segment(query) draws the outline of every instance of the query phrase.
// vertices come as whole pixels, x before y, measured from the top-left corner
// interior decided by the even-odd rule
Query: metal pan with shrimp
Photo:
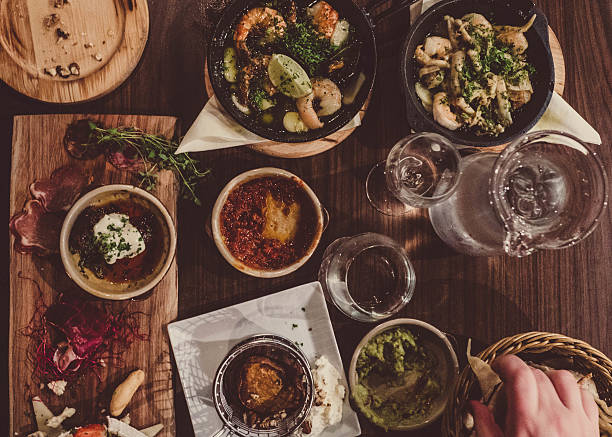
[[[284,142],[304,142],[324,137],[338,130],[350,121],[361,108],[371,89],[375,73],[376,51],[370,25],[363,12],[349,0],[334,1],[333,5],[323,0],[307,3],[296,0],[270,0],[262,1],[236,0],[224,12],[209,47],[208,59],[210,78],[217,97],[225,109],[241,124],[249,130],[268,139]]]
[[[506,2],[491,0],[442,0],[418,18],[404,42],[400,67],[409,125],[417,131],[431,131],[439,133],[455,143],[483,147],[508,143],[531,129],[540,118],[549,104],[555,82],[554,66],[548,38],[548,24],[545,15],[529,0],[513,0]]]

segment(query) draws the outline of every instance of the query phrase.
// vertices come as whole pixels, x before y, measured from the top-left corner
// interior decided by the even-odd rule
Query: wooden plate
[[[0,79],[21,93],[38,100],[56,103],[72,103],[95,99],[112,91],[127,79],[136,66],[146,46],[149,28],[148,6],[146,0],[0,0]]]
[[[354,132],[355,128],[338,131],[328,136],[314,141],[299,143],[283,143],[271,141],[247,145],[246,146],[260,153],[270,156],[282,158],[301,158],[316,155],[324,152],[338,145]],[[205,65],[205,87],[207,95],[210,97],[214,96],[214,91],[209,76],[207,62]],[[370,93],[359,113],[361,120],[364,118],[371,99],[372,91]]]
[[[108,410],[108,401],[113,390],[131,371],[139,368],[145,371],[145,381],[128,405],[133,426],[140,429],[159,423],[164,424],[164,429],[157,437],[175,437],[174,400],[172,366],[166,325],[178,316],[178,275],[176,258],[161,282],[147,295],[129,302],[109,302],[114,314],[129,306],[131,311],[139,311],[148,315],[143,330],[149,334],[148,340],[134,342],[122,357],[123,361],[109,360],[106,366],[98,369],[99,378],[91,372],[77,382],[68,385],[64,394],[60,398],[46,388],[40,388],[33,374],[34,364],[29,358],[33,345],[23,332],[40,304],[51,305],[59,293],[78,289],[65,273],[58,254],[44,258],[15,252],[12,245],[14,239],[11,235],[10,258],[10,309],[8,339],[9,395],[9,436],[26,435],[36,429],[30,398],[38,394],[56,415],[66,406],[76,408],[76,420],[99,417],[101,408]],[[115,169],[103,156],[90,160],[75,160],[64,150],[63,139],[67,126],[78,119],[89,118],[109,127],[137,126],[147,133],[161,134],[171,139],[179,129],[176,118],[159,116],[56,114],[49,115],[15,116],[13,127],[12,160],[9,215],[21,210],[26,200],[30,199],[29,185],[32,181],[49,177],[56,168],[68,164],[77,165],[94,178],[93,185],[134,183],[132,173]],[[159,180],[156,188],[152,193],[164,204],[176,224],[177,213],[178,183],[172,171],[159,172]]]

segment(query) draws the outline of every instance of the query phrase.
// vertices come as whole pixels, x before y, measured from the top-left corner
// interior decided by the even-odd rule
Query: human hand
[[[599,437],[598,409],[592,397],[587,391],[580,388],[572,374],[564,370],[556,370],[545,373],[538,369],[531,368],[515,355],[504,355],[495,360],[492,365],[504,383],[503,387],[507,398],[507,410],[504,430],[498,425],[489,409],[478,401],[470,401],[473,413],[477,437]]]

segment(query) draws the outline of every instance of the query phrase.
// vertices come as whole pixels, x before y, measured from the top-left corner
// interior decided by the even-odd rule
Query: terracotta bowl
[[[60,254],[66,273],[80,288],[97,297],[112,300],[123,300],[140,296],[152,289],[161,281],[169,269],[175,255],[177,238],[174,224],[166,208],[157,198],[145,190],[129,185],[121,185],[117,184],[103,186],[87,193],[78,200],[69,211],[64,220],[60,236]],[[69,238],[74,224],[83,210],[90,206],[102,205],[111,201],[132,196],[144,201],[145,205],[157,216],[164,230],[161,236],[154,236],[164,238],[162,255],[158,264],[151,274],[140,280],[126,283],[115,283],[101,279],[89,274],[82,272],[75,257],[71,252],[69,246]]]
[[[387,330],[399,327],[405,327],[418,336],[418,342],[432,352],[438,360],[440,382],[442,390],[441,394],[433,401],[433,405],[429,415],[413,423],[396,427],[389,427],[390,430],[407,431],[416,430],[428,425],[438,419],[444,411],[451,391],[457,378],[459,368],[456,354],[446,335],[435,327],[425,322],[416,319],[400,318],[383,323],[371,330],[361,341],[356,348],[351,360],[348,373],[351,393],[354,393],[358,383],[358,377],[356,369],[357,361],[363,347],[373,338]]]
[[[221,191],[213,207],[211,218],[211,229],[214,242],[221,254],[228,263],[243,273],[260,278],[273,278],[283,276],[292,273],[305,264],[315,251],[320,241],[322,233],[328,222],[328,214],[313,191],[307,184],[294,174],[283,169],[268,167],[248,171],[241,174],[232,179]],[[259,269],[247,265],[233,255],[225,244],[221,231],[220,215],[230,193],[236,187],[248,181],[267,176],[282,176],[296,180],[312,201],[317,215],[317,227],[312,241],[309,248],[303,256],[292,264],[276,270]]]

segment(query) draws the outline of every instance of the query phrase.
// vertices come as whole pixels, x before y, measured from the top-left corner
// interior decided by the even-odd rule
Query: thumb
[[[497,425],[493,416],[489,409],[479,401],[469,401],[473,413],[476,432],[477,437],[505,437],[499,426]]]

